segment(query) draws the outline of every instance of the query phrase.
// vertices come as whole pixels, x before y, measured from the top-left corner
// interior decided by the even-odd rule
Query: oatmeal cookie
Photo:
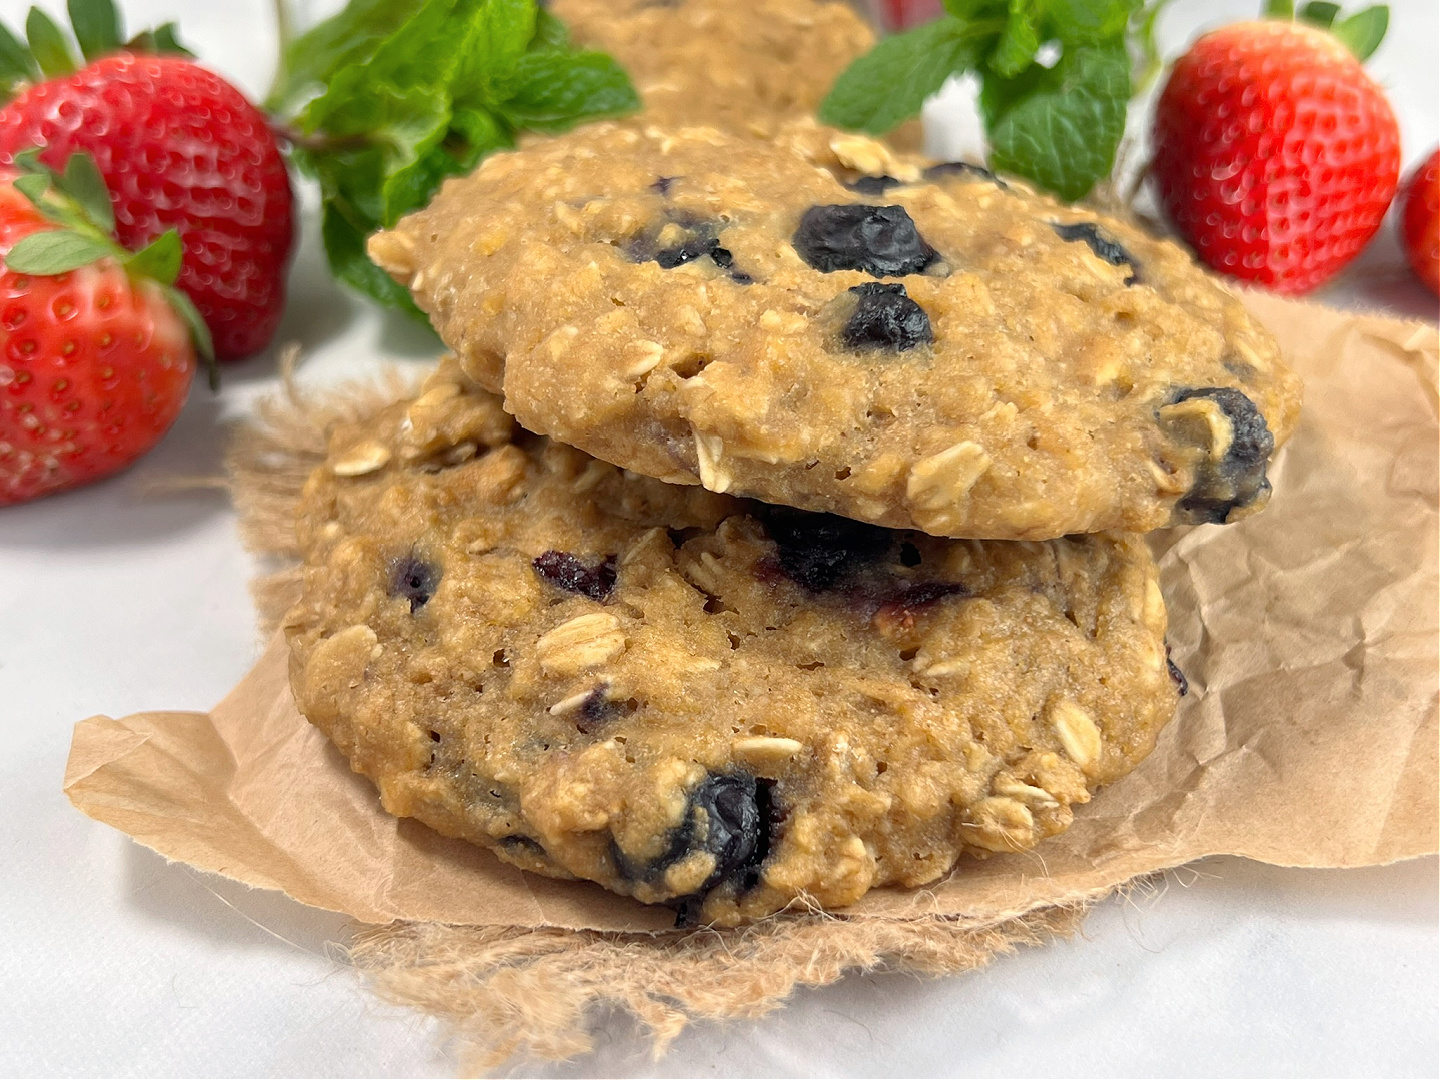
[[[837,0],[641,0],[554,0],[550,9],[568,25],[576,43],[608,52],[628,70],[645,104],[643,120],[662,124],[703,123],[764,138],[774,134],[782,117],[813,113],[843,69],[874,45],[874,33],[850,6]]]
[[[1300,388],[1268,333],[1179,247],[1119,220],[1065,205],[969,165],[927,165],[871,140],[801,122],[770,144],[695,128],[670,132],[599,124],[519,152],[494,155],[472,177],[448,181],[431,206],[370,240],[371,256],[408,287],[468,372],[526,426],[646,476],[953,538],[1045,539],[1074,533],[1234,520],[1267,503],[1267,462],[1297,421]]]
[[[931,883],[964,855],[1024,850],[1069,825],[1073,806],[1141,761],[1176,708],[1178,672],[1168,667],[1157,571],[1140,537],[1107,533],[1040,543],[952,541],[754,503],[633,475],[513,426],[495,397],[473,387],[452,363],[433,376],[420,396],[332,434],[328,460],[307,482],[298,523],[305,558],[303,598],[286,619],[297,704],[378,787],[387,810],[488,847],[510,863],[544,875],[585,878],[643,901],[676,904],[687,917],[730,924],[779,910],[802,896],[831,907],[850,904],[874,886]]]

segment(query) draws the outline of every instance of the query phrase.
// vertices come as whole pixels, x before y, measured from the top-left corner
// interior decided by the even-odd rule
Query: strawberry
[[[1431,291],[1440,294],[1440,150],[1436,150],[1407,180],[1401,222],[1401,240],[1408,259],[1415,272]]]
[[[93,155],[111,193],[118,238],[128,248],[140,247],[172,227],[178,230],[185,251],[178,281],[210,326],[219,360],[239,359],[263,348],[273,338],[282,312],[285,281],[294,233],[292,193],[284,160],[264,116],[232,84],[180,55],[142,55],[140,45],[174,45],[172,33],[121,47],[118,14],[106,0],[99,38],[90,0],[91,17],[76,25],[89,64],[76,72],[63,37],[53,23],[40,35],[30,26],[31,45],[49,79],[25,87],[0,112],[0,164],[9,164],[24,148],[43,146],[42,160],[58,169],[78,149]]]
[[[1301,10],[1302,22],[1270,20],[1229,25],[1202,37],[1177,61],[1161,94],[1155,115],[1153,174],[1165,212],[1202,261],[1218,271],[1291,295],[1310,291],[1335,274],[1360,251],[1379,228],[1396,189],[1401,158],[1396,118],[1381,88],[1366,74],[1356,53],[1367,56],[1380,41],[1388,16],[1383,8],[1368,9],[1328,30],[1336,6],[1316,3]]]
[[[0,175],[0,252],[6,263],[0,274],[0,507],[92,481],[123,468],[155,445],[177,417],[194,376],[197,351],[208,352],[208,335],[193,305],[171,283],[180,264],[181,244],[173,229],[139,252],[124,251],[108,234],[110,205],[95,164],[81,154],[70,160],[63,175],[39,167],[31,153],[18,161],[25,175]]]

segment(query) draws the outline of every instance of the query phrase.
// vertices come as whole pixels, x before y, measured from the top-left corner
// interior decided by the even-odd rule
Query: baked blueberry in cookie
[[[412,294],[473,379],[499,393],[522,425],[645,476],[882,525],[956,538],[1041,539],[1112,529],[1140,531],[1200,521],[1233,522],[1267,504],[1269,462],[1297,423],[1301,386],[1264,328],[1183,250],[1120,219],[1065,204],[969,165],[933,166],[862,137],[796,121],[767,143],[707,129],[596,125],[487,159],[473,177],[449,182],[431,206],[370,239],[370,251]]]
[[[795,249],[810,266],[824,273],[840,270],[860,270],[875,277],[900,276],[920,273],[937,260],[937,253],[924,240],[904,207],[859,204],[813,206],[804,212],[792,240]]]
[[[1265,467],[1274,449],[1274,438],[1253,402],[1238,390],[1227,387],[1210,387],[1180,391],[1162,414],[1173,429],[1197,417],[1203,425],[1200,441],[1207,451],[1196,468],[1194,484],[1177,506],[1177,517],[1190,524],[1223,523],[1238,509],[1242,510],[1269,496],[1270,486]]]
[[[848,347],[856,349],[878,348],[899,352],[933,341],[933,334],[928,316],[921,307],[908,297],[902,284],[867,283],[850,289],[857,297],[857,303],[842,332],[843,340]]]

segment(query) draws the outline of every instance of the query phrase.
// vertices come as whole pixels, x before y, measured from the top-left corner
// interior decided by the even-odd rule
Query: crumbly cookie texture
[[[554,0],[550,9],[567,24],[576,43],[609,52],[628,70],[644,102],[646,120],[663,124],[703,122],[735,132],[764,137],[773,136],[783,117],[812,114],[847,64],[874,46],[874,33],[849,5],[837,0],[676,0],[662,4],[651,0]]]
[[[544,875],[590,879],[626,896],[681,907],[682,917],[733,925],[805,899],[836,908],[881,885],[919,886],[943,876],[962,855],[1025,850],[1070,825],[1073,806],[1141,761],[1176,708],[1179,675],[1166,661],[1164,606],[1147,546],[1132,534],[1100,534],[1039,543],[953,541],[757,504],[637,476],[512,426],[499,403],[446,363],[416,398],[332,434],[328,460],[307,482],[297,528],[305,556],[303,598],[287,617],[292,683],[299,707],[379,789],[386,809],[490,848],[510,863]]]
[[[487,160],[472,177],[448,181],[431,206],[370,239],[371,255],[410,290],[468,372],[525,425],[626,468],[677,483],[944,536],[1032,540],[1116,528],[1143,531],[1178,523],[1234,521],[1268,501],[1267,463],[1298,418],[1300,387],[1268,333],[1180,248],[1118,220],[1064,205],[969,165],[927,166],[876,141],[798,122],[770,144],[696,127],[672,131],[601,124]]]

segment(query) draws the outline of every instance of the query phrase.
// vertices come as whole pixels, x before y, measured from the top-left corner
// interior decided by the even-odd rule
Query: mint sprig
[[[1015,173],[1068,200],[1079,200],[1113,172],[1130,100],[1149,86],[1164,66],[1155,41],[1155,23],[1168,0],[944,0],[945,14],[935,22],[883,39],[842,73],[819,108],[820,120],[839,127],[882,135],[920,112],[920,107],[953,75],[974,73],[981,81],[980,108],[994,169]],[[1340,6],[1327,0],[1310,0],[1297,10],[1293,0],[1265,0],[1267,17],[1294,19],[1331,31],[1363,62],[1377,49],[1388,27],[1388,8],[1379,4],[1342,19]]]
[[[170,229],[133,253],[120,245],[114,234],[115,223],[108,191],[95,160],[83,152],[71,154],[62,172],[51,168],[39,160],[40,149],[33,148],[15,155],[14,164],[19,174],[12,183],[57,228],[33,233],[16,242],[4,258],[5,266],[17,273],[39,276],[53,276],[81,268],[106,257],[114,259],[132,278],[153,281],[190,329],[197,353],[206,367],[212,389],[219,384],[211,333],[189,296],[174,285],[180,271],[183,248],[177,229]]]
[[[1080,199],[1112,171],[1125,123],[1126,108],[1136,86],[1159,70],[1152,39],[1155,16],[1166,0],[1036,0],[945,0],[946,14],[933,23],[884,39],[842,73],[819,110],[821,120],[837,126],[881,135],[918,113],[924,101],[954,75],[974,72],[981,80],[981,109],[994,167],[1020,175],[1067,199]]]
[[[564,26],[532,0],[352,0],[344,10],[288,43],[267,105],[281,116],[294,164],[320,183],[322,237],[333,274],[383,303],[417,313],[406,291],[371,263],[365,253],[365,238],[427,203],[445,177],[470,172],[487,153],[513,146],[519,131],[560,132],[583,121],[619,115],[638,109],[640,102],[626,74],[607,54],[573,49]]]

